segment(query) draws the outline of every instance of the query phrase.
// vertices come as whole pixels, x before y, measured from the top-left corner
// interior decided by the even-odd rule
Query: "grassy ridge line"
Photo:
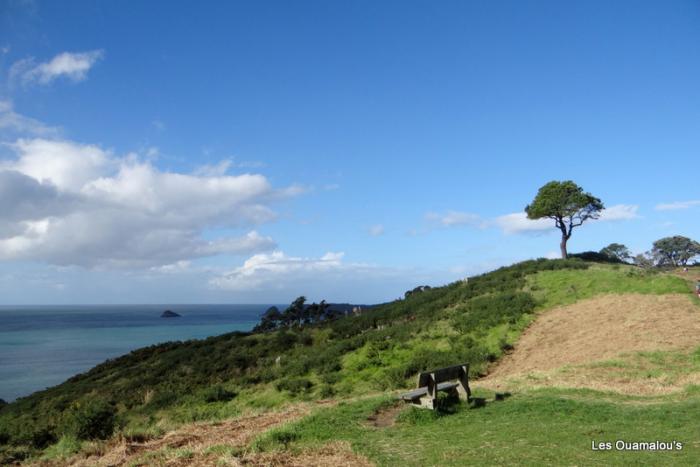
[[[564,270],[554,271],[543,271],[528,277],[526,290],[532,293],[538,303],[538,309],[547,309],[557,306],[566,305],[601,294],[610,293],[622,294],[627,293],[657,294],[678,293],[684,294],[689,292],[688,282],[674,275],[658,273],[629,266],[614,265],[610,266],[594,265],[587,270],[575,271]]]

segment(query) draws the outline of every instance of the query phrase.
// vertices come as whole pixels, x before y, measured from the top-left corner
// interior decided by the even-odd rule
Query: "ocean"
[[[138,348],[162,342],[204,338],[233,331],[249,331],[259,320],[259,316],[271,305],[144,305],[82,306],[0,306],[0,397],[7,402],[60,383],[76,374],[84,372],[107,359],[117,357]],[[167,308],[179,314],[180,318],[161,318],[160,314]]]

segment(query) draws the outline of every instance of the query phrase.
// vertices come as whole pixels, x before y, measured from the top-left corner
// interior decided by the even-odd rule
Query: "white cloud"
[[[29,134],[37,136],[48,136],[58,134],[58,129],[53,127],[47,126],[37,120],[22,115],[15,112],[12,103],[13,102],[0,100],[0,131],[5,132],[9,132],[15,134]]]
[[[13,82],[19,80],[23,85],[36,83],[42,85],[47,85],[60,77],[64,77],[74,82],[86,80],[88,71],[104,56],[103,50],[94,50],[92,51],[75,53],[65,52],[58,54],[48,62],[36,63],[35,58],[26,58],[14,63],[10,69],[10,81]]]
[[[667,203],[661,203],[656,205],[655,209],[660,211],[671,210],[679,210],[688,209],[696,206],[700,206],[700,200],[690,200],[688,201],[682,201]]]
[[[349,268],[341,262],[345,253],[339,252],[329,252],[319,258],[312,258],[292,257],[288,256],[281,251],[275,251],[268,254],[264,253],[255,255],[250,258],[241,266],[218,277],[214,278],[210,281],[211,286],[218,289],[245,291],[267,287],[282,287],[287,285],[287,281],[292,277],[298,279],[302,276],[313,276],[321,273],[326,274],[331,272]]]
[[[526,213],[522,212],[498,216],[492,223],[492,224],[502,229],[507,234],[540,232],[554,228],[554,222],[550,219],[542,219],[534,220],[528,219]]]
[[[462,225],[481,226],[482,222],[480,216],[470,213],[455,211],[448,211],[443,214],[431,212],[426,214],[426,219],[432,222],[436,222],[445,227],[459,226]]]
[[[637,213],[639,206],[633,205],[618,204],[607,208],[602,211],[599,220],[602,221],[608,221],[629,220],[639,218],[639,215]]]
[[[275,190],[264,176],[252,174],[232,175],[211,173],[189,174],[162,171],[134,153],[121,158],[98,146],[38,138],[20,140],[8,146],[15,152],[15,159],[0,161],[0,260],[37,260],[59,265],[76,265],[107,268],[151,268],[218,254],[251,254],[276,248],[275,241],[253,230],[242,236],[230,236],[208,240],[202,238],[204,232],[213,229],[241,229],[273,220],[277,217],[271,207],[275,200],[299,194],[303,190],[295,186]]]
[[[385,231],[384,226],[380,224],[378,224],[371,226],[368,230],[369,234],[374,237],[383,235]]]
[[[215,164],[206,164],[199,167],[195,169],[194,174],[198,176],[223,176],[228,172],[232,165],[232,160],[227,159],[219,162]]]
[[[185,260],[181,260],[173,263],[151,268],[151,271],[160,273],[165,274],[177,274],[187,272],[190,270],[191,265],[191,261]]]
[[[500,228],[507,234],[534,233],[547,231],[556,228],[552,219],[546,218],[535,220],[528,219],[526,213],[520,212],[499,216],[489,223]],[[634,219],[639,217],[637,213],[638,209],[638,205],[630,205],[618,204],[602,210],[599,220],[590,220],[587,222],[629,220]]]

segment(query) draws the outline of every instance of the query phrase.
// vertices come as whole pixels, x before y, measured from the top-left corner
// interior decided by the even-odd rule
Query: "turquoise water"
[[[74,375],[85,371],[109,358],[117,357],[137,348],[168,341],[204,338],[237,330],[248,331],[258,322],[259,317],[270,305],[132,305],[126,306],[52,306],[16,307],[0,306],[0,398],[8,401],[60,383]],[[180,318],[160,318],[160,313],[167,308],[181,314]]]

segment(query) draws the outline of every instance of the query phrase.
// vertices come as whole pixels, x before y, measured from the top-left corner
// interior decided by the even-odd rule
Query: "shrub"
[[[174,391],[167,389],[157,389],[159,390],[154,390],[147,393],[146,403],[150,408],[155,409],[164,408],[169,406],[173,404],[178,398],[178,394]]]
[[[523,292],[504,292],[475,298],[471,300],[464,306],[458,310],[462,312],[461,316],[454,318],[454,324],[456,328],[463,332],[469,332],[479,328],[483,329],[495,326],[502,323],[515,323],[524,313],[529,313],[535,308],[536,304],[534,299],[530,294]]]
[[[282,391],[289,391],[291,394],[296,395],[303,392],[307,392],[309,390],[313,387],[313,383],[309,380],[305,378],[297,378],[285,378],[281,380],[275,385],[277,390]]]
[[[328,384],[324,384],[321,388],[319,392],[319,396],[322,398],[330,398],[336,395],[336,391],[332,385]]]
[[[271,434],[271,438],[273,442],[277,443],[282,444],[286,446],[290,443],[297,440],[300,437],[298,433],[289,429],[284,428],[275,431]]]
[[[614,256],[609,255],[602,252],[588,251],[572,254],[569,255],[570,258],[579,258],[585,261],[608,263],[618,264],[623,262],[621,260]]]
[[[33,432],[31,436],[31,445],[38,449],[43,449],[57,441],[57,437],[52,429],[48,427],[41,427]]]
[[[68,435],[71,435],[80,440],[105,439],[112,435],[115,424],[115,411],[113,405],[101,400],[90,400],[74,403],[64,417],[63,432]]]
[[[230,391],[226,389],[221,386],[216,386],[208,388],[204,391],[204,398],[205,402],[209,403],[218,402],[227,402],[231,400],[237,396],[237,393]]]

